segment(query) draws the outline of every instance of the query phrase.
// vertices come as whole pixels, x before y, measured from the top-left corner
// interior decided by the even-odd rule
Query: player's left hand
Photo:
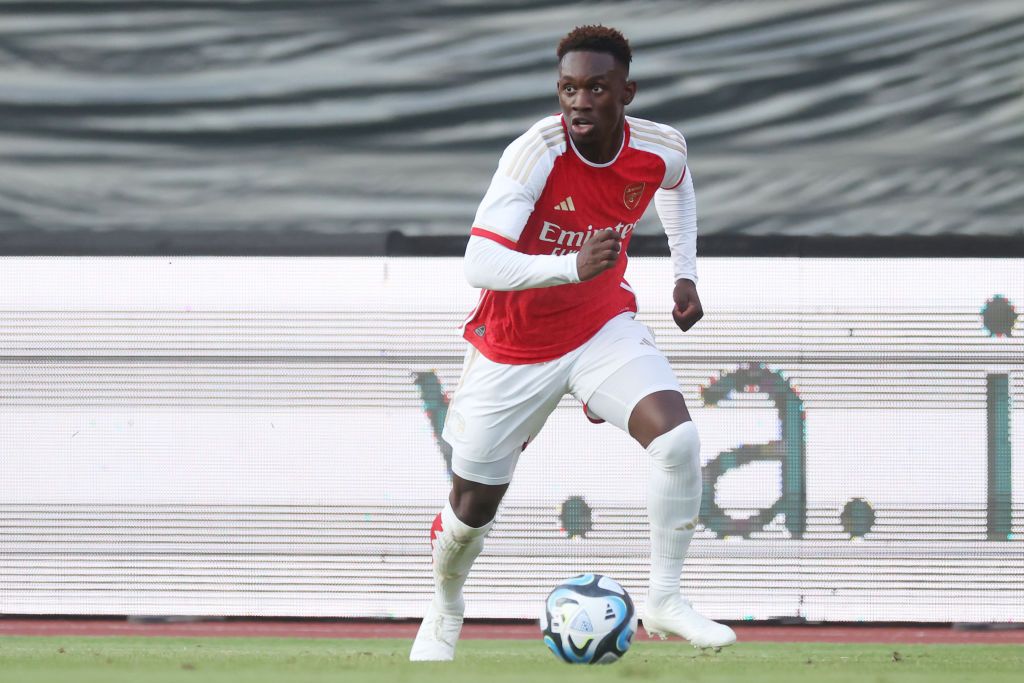
[[[673,320],[682,331],[688,331],[698,321],[703,317],[703,310],[697,292],[695,283],[686,279],[681,279],[676,282],[673,293],[674,307],[672,313]]]

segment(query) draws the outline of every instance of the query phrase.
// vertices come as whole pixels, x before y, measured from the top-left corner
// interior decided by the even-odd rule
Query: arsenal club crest
[[[627,209],[633,210],[637,207],[645,189],[645,182],[639,182],[628,186],[625,188],[623,196],[624,203]]]

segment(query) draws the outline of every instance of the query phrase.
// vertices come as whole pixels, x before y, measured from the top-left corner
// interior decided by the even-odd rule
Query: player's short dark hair
[[[606,53],[612,55],[628,72],[632,57],[632,51],[628,41],[621,32],[613,28],[600,25],[586,25],[575,28],[562,38],[557,47],[557,54],[559,61],[568,53],[574,51],[588,51]]]

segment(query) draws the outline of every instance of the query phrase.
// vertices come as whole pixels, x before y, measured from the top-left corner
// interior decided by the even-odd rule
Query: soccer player
[[[696,215],[694,194],[683,135],[671,127],[625,115],[638,87],[628,78],[632,52],[621,32],[604,26],[582,26],[573,30],[559,42],[557,91],[562,113],[542,119],[507,147],[476,214],[463,263],[469,284],[483,290],[478,305],[465,321],[464,336],[469,345],[460,382],[449,407],[442,437],[452,446],[452,491],[431,532],[435,593],[409,656],[414,661],[452,660],[465,613],[462,587],[487,535],[519,457],[566,392],[578,397],[591,420],[608,422],[629,433],[651,456],[648,502],[651,537],[650,587],[642,622],[650,635],[682,637],[699,647],[721,647],[735,642],[733,630],[697,614],[679,592],[681,569],[697,520],[701,498],[700,443],[671,366],[656,346],[649,328],[633,319],[638,308],[633,291],[625,279],[626,251],[634,227],[653,198],[668,238],[674,270],[673,319],[683,332],[703,317],[695,283]]]

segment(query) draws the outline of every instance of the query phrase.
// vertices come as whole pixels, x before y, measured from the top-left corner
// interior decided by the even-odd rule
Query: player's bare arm
[[[602,230],[584,243],[577,255],[577,271],[581,282],[594,278],[615,265],[621,251],[621,236],[613,230]]]

